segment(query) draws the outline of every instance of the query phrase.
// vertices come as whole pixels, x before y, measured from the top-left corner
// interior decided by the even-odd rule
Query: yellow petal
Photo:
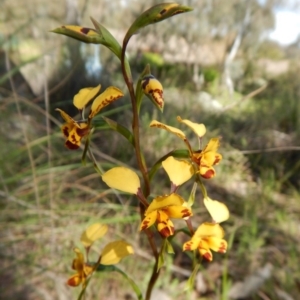
[[[179,218],[188,219],[191,215],[192,217],[192,213],[191,209],[186,206],[168,206],[168,207],[163,209],[164,212],[171,218]]]
[[[211,151],[207,152],[203,152],[200,163],[206,166],[213,166],[216,159],[215,156],[216,158],[216,153]]]
[[[74,248],[73,250],[76,254],[77,258],[74,259],[72,265],[72,269],[76,270],[77,271],[81,274],[83,271],[84,261],[84,257],[80,250],[78,248]]]
[[[138,176],[135,172],[128,168],[122,167],[116,167],[111,169],[102,175],[102,179],[109,187],[126,192],[133,194],[137,194],[138,190],[140,187],[140,181]]]
[[[199,244],[201,240],[201,238],[194,235],[191,240],[190,240],[185,243],[184,243],[183,247],[183,251],[191,251],[197,249]]]
[[[146,214],[146,215],[141,224],[140,229],[141,230],[147,229],[148,228],[154,224],[157,219],[157,210],[155,210],[151,212]]]
[[[123,258],[129,255],[134,253],[133,249],[131,245],[124,241],[115,241],[106,245],[103,250],[101,255],[101,259],[100,263],[104,265],[112,265],[116,264]]]
[[[162,165],[169,177],[171,182],[177,186],[178,186],[189,180],[193,175],[194,174],[194,170],[192,164],[187,161],[183,160],[182,161],[178,160],[177,160],[172,156],[171,156],[162,162]]]
[[[153,199],[153,200],[147,209],[145,213],[145,215],[146,215],[155,210],[159,210],[167,207],[172,205],[179,206],[183,204],[185,202],[183,198],[177,194],[173,193],[173,194],[165,196],[159,196]]]
[[[92,88],[94,87],[85,88],[81,89],[78,94],[75,95],[73,101],[74,106],[81,110],[88,104],[88,102],[92,100],[98,93],[100,91],[101,85],[97,85],[99,86]]]
[[[198,248],[199,250],[200,255],[202,256],[209,261],[212,261],[213,260],[213,256],[211,250],[210,252],[209,248]]]
[[[104,225],[99,223],[95,223],[95,224],[90,225],[82,234],[80,239],[82,243],[85,247],[89,247],[98,239],[105,235],[108,229],[107,225]]]
[[[73,127],[69,133],[69,135],[65,144],[68,149],[74,150],[79,148],[81,143],[82,136],[79,135],[77,131],[77,127]]]
[[[227,207],[224,203],[214,200],[213,200],[208,197],[204,198],[204,204],[207,209],[209,212],[214,222],[219,223],[220,223],[227,220],[229,217],[229,211]]]
[[[61,130],[64,135],[64,136],[68,138],[70,134],[71,130],[73,130],[73,129],[75,125],[72,123],[66,123],[61,126]]]
[[[209,248],[216,252],[222,253],[226,253],[227,247],[227,242],[225,240],[218,237],[209,237],[207,238],[206,239],[207,243]]]
[[[69,124],[71,123],[72,124],[76,123],[74,122],[76,121],[67,114],[67,113],[62,110],[58,108],[56,108],[56,111],[59,111],[61,115],[61,116],[64,120],[66,122]]]
[[[166,238],[174,234],[174,226],[168,215],[163,211],[158,211],[158,215],[157,222],[158,222],[157,227],[158,230],[161,235]]]
[[[178,115],[177,120],[182,123],[183,123],[191,128],[199,137],[203,137],[204,136],[206,132],[206,128],[204,124],[200,124],[192,122],[186,119],[181,119],[180,115],[179,117]]]
[[[112,87],[109,87],[95,99],[91,107],[91,111],[89,117],[90,119],[94,117],[101,109],[120,98],[124,95],[121,90],[115,87],[111,86]]]
[[[169,220],[168,223],[158,223],[157,225],[157,229],[161,235],[162,236],[165,238],[169,238],[167,237],[174,235],[175,230],[174,227],[173,223]]]
[[[202,224],[198,227],[198,228],[194,234],[194,237],[198,237],[202,239],[208,237],[214,236],[215,237],[223,238],[224,236],[224,231],[222,227],[219,224],[206,222]]]
[[[216,173],[215,172],[214,168],[213,167],[209,167],[200,165],[199,170],[200,175],[204,178],[206,179],[210,179],[214,177]]]
[[[218,138],[212,138],[203,150],[203,152],[209,152],[207,151],[217,152],[218,149],[220,145],[220,139]]]
[[[179,129],[171,126],[169,126],[155,120],[154,120],[150,123],[150,127],[155,127],[159,128],[164,129],[174,134],[183,140],[187,139],[186,138],[185,134]]]
[[[82,281],[82,276],[79,274],[77,273],[75,274],[71,277],[68,279],[67,284],[70,286],[75,287],[79,285]]]

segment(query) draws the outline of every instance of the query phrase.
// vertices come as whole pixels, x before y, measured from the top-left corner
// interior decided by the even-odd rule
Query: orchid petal
[[[194,174],[194,170],[192,164],[184,160],[176,160],[172,155],[162,162],[162,165],[169,177],[171,182],[177,186],[178,186],[189,180],[193,175]]]
[[[148,228],[154,224],[157,219],[158,212],[156,211],[158,210],[154,210],[154,211],[145,214],[145,217],[142,222],[140,226],[140,230],[143,230]]]
[[[100,110],[108,105],[113,102],[120,98],[124,95],[121,90],[115,87],[111,86],[112,87],[109,87],[95,99],[91,107],[91,110],[89,115],[89,119],[93,118]]]
[[[115,241],[106,245],[103,250],[101,255],[101,259],[100,263],[103,265],[113,265],[119,263],[120,260],[125,257],[129,255],[134,253],[132,246],[128,243],[124,241]]]
[[[226,221],[229,217],[229,211],[226,205],[223,203],[216,200],[213,200],[208,197],[205,197],[204,200],[204,204],[207,209],[209,212],[214,222],[219,223]]]
[[[111,169],[102,175],[102,179],[109,187],[126,192],[133,194],[137,194],[138,190],[140,187],[140,181],[138,176],[135,172],[128,168],[122,167],[116,167]]]
[[[206,128],[204,124],[200,124],[192,122],[186,119],[181,119],[180,115],[179,117],[178,115],[177,120],[182,123],[183,123],[192,129],[199,137],[203,137],[204,136],[206,132]]]
[[[74,106],[78,108],[76,109],[82,110],[98,93],[100,91],[101,85],[96,86],[98,87],[90,87],[81,89],[78,93],[74,96],[73,101]]]
[[[106,233],[108,229],[107,225],[96,223],[94,224],[90,225],[82,234],[80,239],[82,243],[85,247],[90,247],[95,241],[99,239],[106,234]]]
[[[174,134],[178,137],[182,139],[183,140],[187,139],[186,138],[185,134],[179,129],[162,123],[155,120],[154,120],[150,123],[150,127],[154,127],[164,129]]]
[[[146,214],[148,214],[153,211],[162,209],[172,205],[179,206],[183,204],[185,202],[183,198],[177,194],[173,193],[173,194],[165,196],[159,196],[153,199],[146,211]]]

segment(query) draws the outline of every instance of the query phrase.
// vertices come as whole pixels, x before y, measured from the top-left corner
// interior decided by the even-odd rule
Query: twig
[[[243,101],[244,101],[253,97],[260,93],[264,90],[265,90],[268,85],[266,84],[257,89],[244,96],[235,102],[228,105],[224,107],[220,113],[221,114],[239,104]]]

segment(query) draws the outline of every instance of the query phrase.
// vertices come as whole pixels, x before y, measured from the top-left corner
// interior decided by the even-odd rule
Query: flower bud
[[[142,88],[145,94],[155,105],[157,107],[162,111],[163,111],[164,104],[163,95],[163,88],[160,82],[152,75],[146,75],[142,80]]]

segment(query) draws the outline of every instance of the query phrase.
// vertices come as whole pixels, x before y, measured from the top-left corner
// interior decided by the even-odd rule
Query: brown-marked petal
[[[168,207],[163,209],[163,211],[167,213],[167,215],[171,218],[182,218],[186,219],[192,216],[192,212],[190,208],[182,206],[168,206]]]
[[[190,240],[185,243],[184,243],[183,247],[183,251],[191,251],[197,249],[201,240],[201,238],[194,236],[193,236],[191,240]]]
[[[158,108],[162,111],[164,106],[163,92],[163,88],[160,82],[152,75],[146,75],[142,80],[141,85],[142,83],[142,88],[144,92]]]
[[[179,129],[162,123],[155,120],[154,120],[150,123],[150,127],[154,127],[164,129],[174,134],[183,140],[187,139],[186,138],[185,134]]]
[[[216,252],[222,253],[226,253],[227,247],[227,242],[223,239],[216,237],[210,237],[206,239],[208,244],[209,248]]]
[[[71,277],[68,279],[67,284],[68,285],[74,287],[78,286],[82,281],[82,276],[79,274],[77,273],[75,274]]]
[[[94,117],[100,110],[108,105],[113,102],[120,98],[124,95],[121,90],[115,87],[111,86],[112,87],[109,87],[95,99],[91,107],[91,109],[89,117],[90,119]]]
[[[76,129],[78,128],[75,126],[70,130],[69,135],[66,142],[66,147],[72,150],[78,149],[80,146],[82,137],[79,135],[78,134]],[[62,129],[63,131],[63,128]]]
[[[157,223],[157,228],[161,235],[166,238],[174,234],[174,226],[168,215],[163,211],[158,211],[158,215],[157,219],[158,225]]]
[[[143,230],[148,228],[154,224],[156,222],[158,213],[156,209],[155,211],[153,211],[149,213],[147,213],[140,226],[140,230]]]

